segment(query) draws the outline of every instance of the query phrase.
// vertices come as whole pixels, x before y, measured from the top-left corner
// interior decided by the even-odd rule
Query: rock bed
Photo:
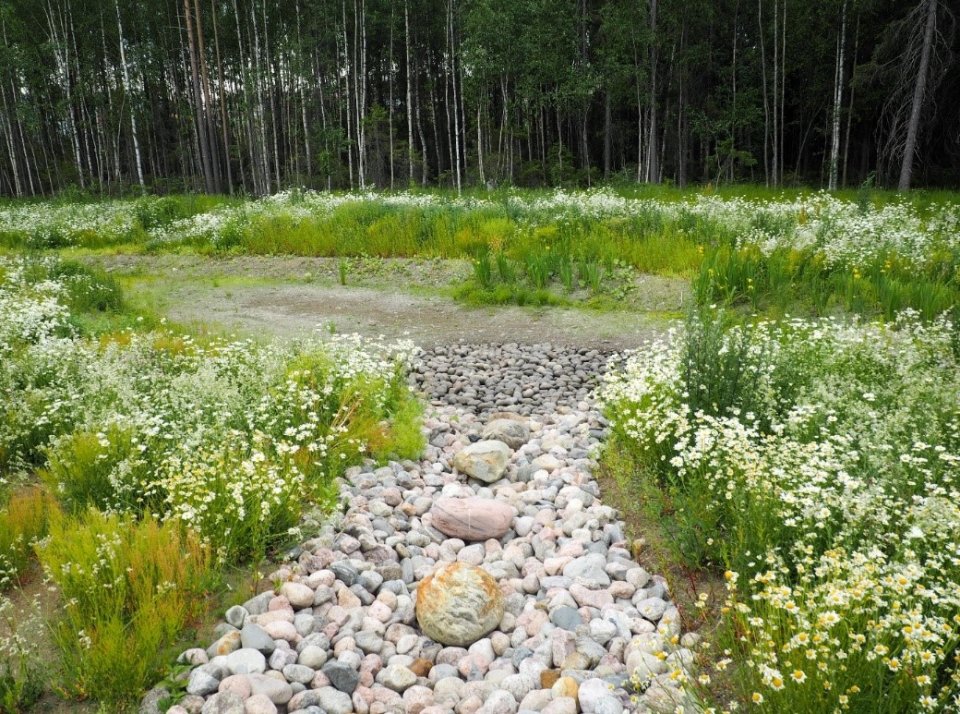
[[[432,348],[422,352],[411,373],[411,382],[435,406],[453,405],[482,417],[492,412],[508,410],[522,415],[554,413],[558,408],[576,408],[579,402],[589,399],[614,352],[594,348],[563,348],[548,344],[524,345],[459,344]]]
[[[453,389],[449,379],[421,371],[419,382],[441,400],[451,392],[454,404],[437,407],[425,421],[429,444],[421,461],[350,469],[341,487],[342,512],[268,579],[283,584],[228,611],[209,648],[184,651],[180,659],[194,666],[187,676],[187,696],[169,711],[178,714],[515,714],[517,712],[617,714],[624,711],[694,711],[677,687],[678,674],[693,667],[695,634],[683,634],[666,582],[632,560],[616,510],[601,503],[590,458],[605,433],[603,420],[586,401],[574,401],[549,385],[551,364],[601,364],[601,354],[533,351],[533,359],[521,359],[518,374],[540,376],[540,394],[556,393],[552,408],[561,412],[526,419],[518,414],[488,414],[509,405],[500,398],[516,391],[509,383],[498,384],[495,368],[480,373],[487,375],[475,397]],[[435,572],[481,569],[494,578],[495,620],[485,625],[473,607],[446,621],[434,611],[443,607],[444,587],[454,605],[465,596]],[[460,346],[425,354],[423,365],[509,365],[519,350],[506,346],[499,357],[493,347],[462,355]],[[141,711],[155,711],[163,690],[153,690]],[[443,632],[461,644],[440,644],[423,631]],[[540,406],[532,394],[515,411],[538,412]],[[596,380],[596,372],[580,379],[578,391]],[[505,370],[503,382],[517,382],[518,375]],[[418,607],[417,592],[431,590]]]

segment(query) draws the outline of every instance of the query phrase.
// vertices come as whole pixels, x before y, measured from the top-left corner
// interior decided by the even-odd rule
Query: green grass
[[[618,287],[609,280],[618,265],[634,272],[693,279],[701,304],[722,303],[772,315],[791,313],[816,315],[842,311],[889,316],[910,307],[931,318],[960,299],[960,257],[951,236],[951,222],[939,219],[960,205],[958,193],[920,191],[906,195],[864,187],[826,194],[803,189],[774,189],[748,185],[684,189],[630,185],[609,186],[605,194],[471,189],[461,198],[449,191],[415,191],[371,197],[291,192],[276,200],[257,202],[201,196],[175,196],[103,203],[102,217],[92,203],[51,202],[49,216],[10,225],[35,225],[35,229],[0,230],[0,245],[60,248],[81,256],[105,251],[194,252],[210,255],[291,255],[355,259],[412,257],[473,260],[476,269],[470,286],[456,293],[469,304],[566,304],[546,296],[588,291],[592,297],[615,294]],[[889,251],[887,255],[827,261],[831,241],[857,235],[859,219],[887,221],[875,228],[880,241],[899,230],[932,235],[928,254],[922,258]],[[756,246],[782,236],[789,241],[809,225],[817,229],[812,245],[758,250]],[[605,207],[622,197],[636,200],[628,212]],[[188,229],[181,226],[204,212],[213,218]],[[884,211],[904,214],[903,222],[882,217]],[[8,203],[11,211],[44,203]],[[345,285],[352,274],[347,263],[339,278]]]
[[[694,289],[699,305],[745,306],[754,313],[808,315],[819,316],[843,312],[894,319],[906,307],[917,311],[926,319],[932,319],[948,311],[960,302],[960,265],[954,264],[955,257],[935,256],[920,264],[890,253],[870,261],[864,266],[852,268],[842,265],[830,266],[821,254],[813,250],[778,249],[766,255],[753,247],[739,248],[720,247],[709,249],[693,281]]]

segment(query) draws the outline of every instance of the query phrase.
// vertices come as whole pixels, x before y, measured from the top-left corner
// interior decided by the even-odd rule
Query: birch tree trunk
[[[414,181],[414,147],[413,124],[412,87],[412,71],[410,51],[410,32],[408,0],[404,0],[405,51],[406,81],[406,104],[408,148],[408,165],[409,183],[412,187]]]
[[[843,79],[844,72],[845,52],[846,15],[847,7],[846,0],[844,0],[841,12],[841,22],[836,59],[834,99],[831,127],[831,141],[828,188],[830,190],[837,190],[839,164],[840,123],[841,115]]]
[[[934,35],[938,0],[923,0],[926,4],[926,17],[924,35],[920,61],[915,82],[911,104],[911,109],[904,149],[904,153],[898,185],[898,191],[908,191],[912,182],[913,165],[917,142],[921,112],[924,101]]]
[[[136,110],[131,100],[130,113],[130,118],[132,138],[138,181],[142,191],[146,189],[143,172],[139,138],[136,121]],[[117,20],[124,92],[129,99],[130,95],[130,85],[128,68],[124,46],[125,42],[119,6],[119,0],[115,0],[115,5]]]
[[[447,6],[448,36],[449,40],[448,51],[453,107],[453,126],[452,147],[455,169],[455,184],[459,195],[461,191],[460,152],[460,136],[459,105],[457,91],[457,66],[455,58],[453,15],[453,0],[448,0]]]
[[[646,180],[650,182],[656,182],[659,171],[657,160],[656,142],[657,136],[657,80],[658,76],[657,67],[658,60],[657,43],[657,22],[658,0],[649,0],[650,28],[652,40],[650,54],[650,89],[649,108],[650,114]]]
[[[854,105],[855,83],[851,82],[850,96],[848,102],[848,112],[845,132],[841,183],[843,186],[847,185],[847,174],[850,143],[850,138]],[[851,57],[851,67],[855,70],[858,54],[860,22],[860,16],[858,11],[856,21],[853,51]]]

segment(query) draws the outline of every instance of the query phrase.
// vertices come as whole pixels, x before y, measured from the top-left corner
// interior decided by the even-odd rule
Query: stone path
[[[696,711],[676,687],[677,672],[691,669],[696,635],[684,634],[665,581],[633,562],[617,511],[603,504],[590,468],[606,424],[587,399],[609,356],[590,350],[487,345],[426,351],[412,378],[434,406],[425,423],[429,444],[421,461],[351,468],[340,489],[344,514],[332,519],[318,537],[303,544],[270,578],[283,584],[229,610],[209,648],[184,651],[182,660],[195,666],[187,676],[187,694],[170,714],[324,714],[407,712],[414,714],[513,714],[520,712],[615,714],[626,711]],[[146,698],[142,712],[151,712],[162,693],[156,690]]]

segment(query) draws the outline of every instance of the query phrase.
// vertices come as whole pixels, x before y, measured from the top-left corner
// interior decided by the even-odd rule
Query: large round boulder
[[[496,440],[482,440],[468,445],[453,457],[453,464],[456,469],[474,478],[488,483],[492,483],[500,479],[505,471],[512,452],[510,448],[506,443]]]
[[[495,580],[485,570],[459,562],[442,566],[422,580],[417,590],[416,616],[422,631],[434,641],[450,646],[467,647],[497,627],[504,613],[503,596]]]
[[[515,512],[513,508],[504,502],[488,498],[474,497],[464,498],[442,497],[437,500],[431,509],[432,525],[443,534],[453,538],[459,538],[466,541],[484,541],[488,539],[499,539],[505,535],[510,528]]]
[[[505,443],[514,450],[519,448],[528,442],[530,438],[530,430],[526,422],[520,418],[496,418],[487,423],[482,433],[482,438],[489,440],[498,440]]]

